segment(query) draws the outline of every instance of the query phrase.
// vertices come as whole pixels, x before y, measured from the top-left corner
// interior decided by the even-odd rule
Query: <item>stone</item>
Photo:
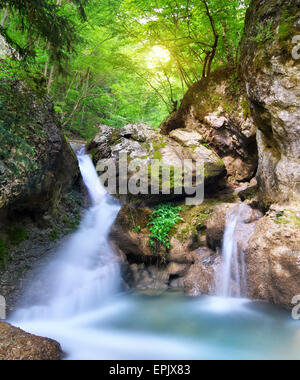
[[[167,183],[162,183],[162,174],[158,171],[150,170],[152,161],[157,159],[160,163],[161,167],[172,172],[183,167],[184,160],[189,160],[189,168],[194,179],[196,178],[196,162],[202,162],[204,165],[204,185],[212,191],[215,191],[219,187],[219,182],[226,174],[225,166],[219,156],[212,150],[198,143],[197,145],[191,144],[195,138],[200,139],[199,134],[193,133],[186,142],[186,146],[172,138],[161,135],[159,132],[144,124],[131,124],[117,130],[111,127],[100,125],[99,132],[93,141],[88,144],[87,149],[89,153],[91,153],[99,175],[104,174],[106,169],[105,165],[110,158],[113,164],[118,167],[120,155],[126,153],[128,158],[127,183],[135,180],[136,173],[143,167],[147,176],[148,194],[139,193],[134,195],[130,194],[124,200],[128,202],[141,202],[144,204],[152,204],[186,197],[185,189],[183,189],[183,174],[178,181],[175,178]],[[160,183],[158,194],[151,193],[151,175]],[[120,175],[119,169],[117,172],[117,183],[119,183]],[[117,194],[111,194],[118,196],[119,187],[117,186]]]
[[[221,249],[223,242],[224,234],[227,222],[227,215],[235,208],[240,207],[240,204],[228,204],[224,203],[216,208],[215,212],[211,216],[207,223],[206,238],[208,247],[216,251]],[[246,227],[244,228],[250,231],[250,225],[258,220],[264,216],[259,210],[253,209],[248,205],[244,204],[240,211],[239,224]],[[237,233],[237,241],[247,241],[244,239],[240,239],[240,236],[242,236],[242,229],[240,229],[240,233],[241,234]]]
[[[274,203],[300,201],[300,166],[299,162],[300,156],[300,69],[299,62],[292,57],[293,46],[292,41],[293,36],[299,34],[296,23],[299,18],[299,6],[294,2],[287,0],[281,1],[280,6],[272,0],[261,1],[253,0],[247,12],[245,31],[242,46],[242,53],[241,66],[253,117],[258,130],[257,137],[259,162],[257,175],[261,202],[268,206]],[[265,26],[264,19],[268,19],[273,37],[265,41],[259,41],[257,35],[260,26]]]
[[[162,134],[173,137],[178,135],[180,139],[184,131],[189,134],[194,133],[199,134],[202,138],[203,144],[216,152],[223,160],[228,174],[230,183],[236,183],[248,181],[254,176],[257,168],[257,158],[256,127],[252,118],[246,92],[242,80],[238,78],[238,68],[234,67],[224,67],[217,70],[191,87],[184,97],[179,110],[173,113],[162,123],[161,128]],[[232,84],[230,79],[234,75],[237,79],[239,88],[234,96],[232,90]]]
[[[300,219],[299,214],[300,210],[298,204],[294,204],[287,207],[279,205],[272,206],[269,212],[256,223],[255,229],[246,247],[244,247],[247,272],[248,296],[255,299],[262,299],[289,309],[293,308],[292,301],[293,297],[300,294],[300,237],[299,233]]]
[[[170,137],[179,143],[183,144],[185,146],[190,147],[197,146],[203,142],[203,136],[199,134],[199,133],[195,131],[191,131],[183,129],[178,129],[171,131],[170,136]]]
[[[47,338],[44,338],[29,334],[4,322],[0,322],[0,360],[11,360],[15,361],[20,360],[42,360],[40,361],[48,360],[53,361],[62,359],[62,350],[59,343]]]

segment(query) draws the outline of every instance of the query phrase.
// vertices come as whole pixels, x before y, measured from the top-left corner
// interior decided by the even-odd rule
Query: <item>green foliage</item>
[[[265,23],[259,23],[257,27],[256,34],[256,36],[249,39],[255,42],[259,45],[263,46],[267,41],[275,39],[274,38],[274,33],[272,25],[272,20],[269,20]]]
[[[140,233],[141,231],[141,227],[142,226],[138,225],[133,228],[133,232],[135,232]]]
[[[9,240],[12,245],[18,245],[23,241],[27,240],[29,237],[29,235],[27,231],[26,231],[21,227],[16,227],[14,228],[9,230],[8,232],[8,236]]]
[[[5,18],[5,6],[8,5],[8,13],[1,32],[7,40],[23,54],[24,60],[22,70],[36,70],[45,79],[43,85],[32,80],[31,85],[37,89],[47,87],[47,91],[54,98],[55,107],[67,135],[89,139],[94,137],[98,124],[106,124],[117,128],[129,123],[144,122],[156,128],[168,114],[176,109],[188,88],[211,70],[223,65],[236,63],[240,38],[244,25],[244,17],[249,0],[182,0],[178,1],[172,0],[84,0],[10,0],[0,2],[0,20]]]
[[[290,38],[292,34],[294,29],[293,25],[298,18],[298,16],[294,14],[291,14],[290,10],[286,10],[282,13],[281,20],[278,31],[278,37],[280,41],[285,42]]]
[[[68,1],[58,0],[32,0],[28,1],[20,0],[6,0],[0,2],[0,8],[9,14],[10,18],[17,19],[18,23],[12,22],[7,27],[0,25],[0,32],[5,38],[10,45],[17,49],[18,53],[22,56],[35,56],[36,52],[34,41],[39,41],[40,47],[42,41],[47,44],[52,57],[57,60],[61,60],[66,54],[74,49],[74,45],[78,42],[78,38],[76,24],[76,10],[74,13],[74,4],[78,9],[80,18],[85,20],[86,18],[83,6],[88,2],[85,0],[74,0]]]
[[[171,249],[169,234],[173,227],[179,222],[184,220],[180,216],[181,207],[169,203],[167,204],[161,204],[155,207],[152,213],[149,217],[150,221],[148,225],[150,233],[149,240],[150,247],[154,250],[159,250],[163,247],[165,251]]]
[[[33,105],[37,98],[29,91],[28,82],[32,85],[37,79],[13,61],[9,59],[0,61],[2,68],[0,75],[0,143],[1,147],[0,154],[0,162],[2,159],[9,171],[6,175],[15,175],[21,167],[26,170],[35,169],[37,164],[31,159],[34,157],[34,150],[32,144],[32,129],[36,135],[41,136],[41,127],[37,123],[33,121]],[[23,84],[19,83],[23,80]]]

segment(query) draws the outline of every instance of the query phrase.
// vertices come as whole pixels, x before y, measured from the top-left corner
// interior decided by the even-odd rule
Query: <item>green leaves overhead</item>
[[[236,63],[238,59],[239,43],[244,23],[244,17],[249,0],[66,0],[0,0],[0,33],[5,36],[6,40],[20,52],[29,66],[46,78],[48,94],[52,95],[63,126],[68,134],[91,139],[95,133],[97,124],[102,123],[118,127],[128,124],[142,121],[157,127],[170,112],[176,110],[188,88],[218,66]]]

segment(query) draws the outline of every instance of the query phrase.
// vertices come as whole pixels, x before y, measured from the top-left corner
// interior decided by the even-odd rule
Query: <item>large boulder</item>
[[[216,151],[224,161],[229,177],[229,182],[236,183],[250,180],[255,174],[257,167],[257,151],[255,138],[256,130],[250,111],[250,107],[248,102],[244,85],[239,77],[237,73],[238,69],[234,67],[227,67],[216,70],[208,77],[193,85],[184,97],[179,109],[168,117],[161,125],[162,134],[169,135],[176,139],[185,139],[188,133],[195,144],[203,143]]]
[[[293,307],[291,299],[300,294],[300,236],[299,232],[300,222],[300,209],[298,204],[286,207],[277,205],[271,207],[270,212],[256,223],[255,229],[245,249],[245,256],[247,271],[248,294],[250,298],[267,300],[270,302],[289,308]]]
[[[59,343],[47,338],[44,338],[29,334],[4,322],[0,322],[0,360],[15,360],[13,361],[22,360],[60,360],[62,357],[62,350]]]
[[[255,123],[258,129],[257,137],[259,156],[258,181],[262,201],[268,205],[278,202],[287,202],[300,199],[300,80],[300,60],[292,53],[296,46],[293,42],[293,37],[300,34],[300,2],[293,0],[276,1],[272,0],[253,0],[247,12],[245,31],[242,46],[242,60],[241,65],[246,83],[247,91]]]
[[[146,181],[149,188],[148,195],[139,193],[134,196],[129,195],[126,200],[135,200],[142,201],[149,204],[164,201],[186,197],[186,193],[181,184],[176,179],[176,169],[181,169],[185,160],[190,160],[188,167],[194,179],[196,176],[196,162],[200,162],[204,164],[204,182],[205,186],[213,191],[217,189],[219,181],[226,175],[226,172],[224,164],[218,155],[212,150],[200,144],[194,144],[195,140],[195,136],[185,136],[185,140],[178,142],[178,138],[173,138],[162,135],[151,127],[141,123],[140,124],[128,125],[118,130],[111,127],[103,126],[99,126],[99,132],[95,138],[88,144],[88,150],[92,155],[98,171],[99,175],[103,174],[106,170],[105,165],[108,161],[106,160],[111,160],[117,168],[120,158],[120,154],[127,154],[128,165],[135,163],[141,168],[145,168],[147,177]],[[155,171],[149,170],[152,160],[158,160],[162,170],[167,169],[171,172],[171,182],[163,183],[160,170]],[[151,184],[150,179],[151,175],[159,184],[159,194],[152,194],[150,187]],[[129,165],[127,173],[127,183],[134,179],[137,172],[136,168],[131,169]],[[117,169],[117,183],[119,183],[120,173]],[[180,195],[177,190],[183,190]],[[180,181],[183,177],[177,177]]]

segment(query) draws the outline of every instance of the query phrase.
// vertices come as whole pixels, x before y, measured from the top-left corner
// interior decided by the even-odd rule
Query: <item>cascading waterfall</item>
[[[118,290],[120,276],[118,262],[108,243],[108,235],[112,224],[117,216],[120,206],[107,195],[100,182],[93,164],[89,156],[82,150],[78,154],[78,159],[83,179],[90,196],[92,205],[84,217],[79,229],[60,250],[55,258],[38,277],[33,286],[29,288],[24,298],[26,307],[19,310],[12,318],[23,321],[37,319],[61,319],[87,312],[105,301],[109,296]],[[36,302],[33,306],[30,300],[34,298]]]
[[[33,334],[50,337],[60,342],[65,353],[65,358],[74,360],[109,359],[121,360],[136,359],[170,360],[199,359],[299,359],[299,345],[296,337],[300,330],[295,324],[286,324],[289,315],[263,304],[253,304],[250,300],[218,297],[200,297],[190,298],[174,292],[164,294],[159,297],[149,297],[139,294],[120,294],[119,289],[120,272],[118,262],[108,243],[108,234],[120,208],[119,204],[106,195],[90,158],[82,151],[77,154],[81,171],[93,205],[86,212],[79,229],[62,247],[54,258],[49,257],[50,263],[43,263],[44,268],[27,291],[23,299],[22,306],[10,319],[11,323]],[[238,206],[229,213],[225,234],[223,251],[224,261],[222,290],[220,294],[228,296],[233,294],[232,283],[238,283],[239,293],[243,292],[242,280],[246,277],[242,254],[238,251],[235,237],[237,233],[243,206]]]
[[[241,217],[243,210],[246,206],[242,204],[235,207],[228,213],[222,248],[223,263],[222,264],[222,270],[218,277],[218,284],[219,289],[218,294],[224,297],[230,297],[234,296],[239,297],[245,296],[247,291],[247,286],[246,271],[244,253],[238,246],[236,237],[238,224],[242,222]]]

